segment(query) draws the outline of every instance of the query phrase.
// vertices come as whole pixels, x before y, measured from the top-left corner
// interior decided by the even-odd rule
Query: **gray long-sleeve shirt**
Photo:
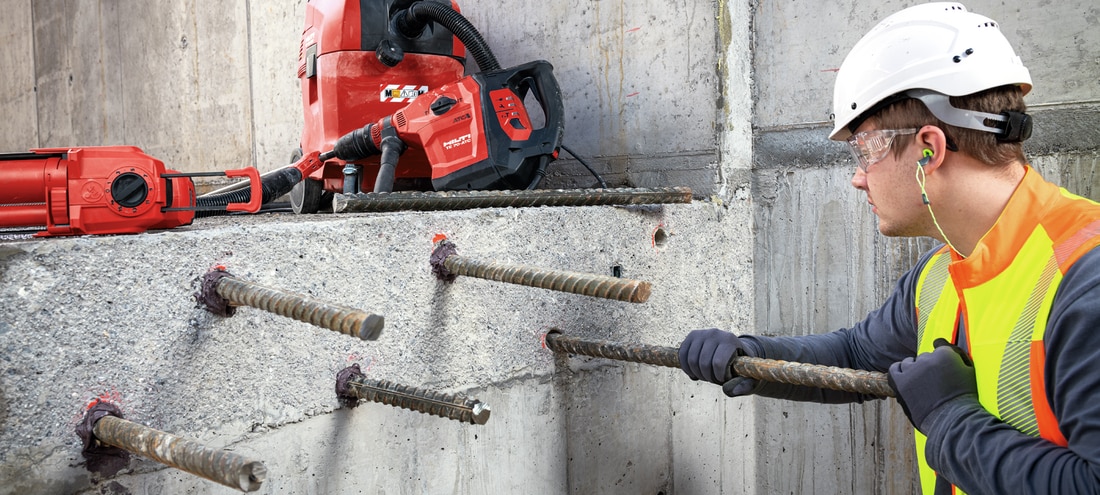
[[[926,419],[928,440],[924,454],[930,466],[942,476],[970,494],[1043,493],[1100,493],[1100,247],[1081,257],[1065,275],[1057,291],[1044,335],[1046,394],[1069,447],[1061,447],[1041,438],[1027,435],[1002,422],[977,404],[954,401],[935,411]],[[914,289],[920,272],[936,250],[931,251],[901,278],[888,300],[855,326],[826,334],[792,337],[741,336],[754,356],[884,372],[893,363],[915,355],[917,347]],[[858,402],[875,398],[852,393],[760,382],[752,392],[758,395],[791,400],[831,403]]]

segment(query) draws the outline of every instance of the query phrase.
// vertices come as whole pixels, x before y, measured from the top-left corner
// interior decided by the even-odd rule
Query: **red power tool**
[[[321,161],[334,157],[354,163],[368,157],[380,156],[380,164],[373,190],[377,192],[387,192],[393,189],[399,155],[407,149],[425,153],[431,166],[430,177],[435,190],[522,189],[532,187],[539,181],[547,163],[557,157],[563,132],[563,109],[559,88],[548,62],[537,61],[511,68],[474,74],[420,96],[405,108],[340,138],[331,152],[320,154]],[[538,103],[545,124],[534,129],[529,111],[524,102],[530,94]],[[345,182],[344,193],[354,192],[355,181]]]
[[[162,161],[146,155],[141,149],[131,146],[93,146],[95,147],[33,149],[25,153],[0,153],[0,229],[44,229],[34,234],[39,237],[54,236],[140,233],[152,229],[166,229],[191,224],[197,213],[257,212],[263,203],[286,192],[305,175],[321,167],[316,153],[306,156],[292,166],[262,181],[257,170],[252,167],[222,172],[181,173],[166,168]],[[226,195],[219,195],[208,199],[197,198],[191,177],[215,175],[249,178],[249,188]]]
[[[449,30],[437,26],[413,39],[393,33],[389,24],[393,13],[409,8],[411,0],[310,0],[306,6],[305,26],[301,42],[297,75],[301,82],[304,123],[299,150],[292,155],[292,161],[304,152],[331,150],[339,137],[401,109],[423,93],[463,78],[466,49]],[[295,186],[290,195],[292,207],[296,213],[314,213],[330,200],[332,193],[343,190],[345,163],[330,161]],[[397,176],[402,179],[428,176],[430,167],[424,154],[415,157],[410,153]],[[373,187],[378,157],[358,163],[366,170],[360,176],[365,188]],[[457,12],[458,7],[452,1],[448,7]]]
[[[539,175],[539,169],[556,157],[561,134],[561,97],[547,62],[500,71],[500,66],[475,28],[459,12],[455,2],[423,0],[311,0],[307,5],[298,72],[301,82],[305,124],[300,148],[308,152],[334,151],[323,155],[324,166],[293,189],[290,200],[295,213],[317,212],[334,192],[401,189],[492,189],[528,187]],[[373,151],[360,135],[358,152],[345,147],[335,150],[341,136],[346,142],[367,122],[382,131],[386,117],[405,116],[410,122],[391,126],[405,146],[388,148],[401,155],[400,166],[382,149],[381,137]],[[549,130],[534,129],[524,99],[533,88]],[[466,49],[485,73],[463,78]],[[491,100],[502,97],[514,115],[498,114]],[[511,148],[529,156],[514,163],[518,153],[501,151]],[[454,103],[443,103],[439,97],[453,99]]]

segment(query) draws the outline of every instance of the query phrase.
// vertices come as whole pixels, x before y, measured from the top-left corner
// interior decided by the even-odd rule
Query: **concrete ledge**
[[[115,483],[132,490],[184,489],[213,494],[223,487],[144,461],[134,461],[130,474],[106,480],[93,480],[82,467],[79,442],[72,429],[89,399],[105,394],[119,401],[128,419],[195,440],[235,448],[267,463],[269,474],[263,493],[353,492],[374,486],[401,487],[410,492],[439,491],[440,476],[397,466],[458,466],[459,491],[491,473],[489,487],[557,492],[564,486],[615,486],[603,471],[578,468],[587,463],[633,464],[621,493],[654,492],[672,482],[674,455],[624,459],[651,441],[651,428],[677,429],[692,438],[711,421],[661,403],[696,387],[675,370],[644,370],[629,390],[594,411],[580,397],[596,399],[621,388],[623,379],[584,378],[585,387],[549,381],[563,366],[540,343],[541,334],[553,326],[592,337],[675,346],[689,329],[710,326],[747,329],[751,322],[751,234],[745,206],[700,203],[630,208],[604,207],[493,209],[435,213],[241,216],[200,219],[188,227],[139,235],[18,240],[0,242],[0,303],[7,309],[0,317],[0,389],[7,407],[0,416],[0,477],[20,482],[5,484],[0,493],[78,492]],[[387,323],[379,341],[367,342],[245,306],[226,319],[197,308],[193,295],[201,276],[217,263],[241,279],[384,315]],[[456,243],[461,256],[607,275],[617,265],[625,277],[653,282],[652,297],[640,305],[467,278],[447,284],[432,277],[429,262],[433,236],[443,233]],[[358,362],[369,376],[447,392],[466,391],[493,407],[491,422],[482,428],[371,403],[353,411],[340,411],[334,392],[336,371]],[[644,428],[617,428],[618,449],[600,448],[602,438],[578,433],[607,428],[609,410],[623,413],[610,422],[652,425]],[[376,462],[337,455],[341,441],[366,441],[352,452],[380,456]],[[674,451],[675,437],[661,437],[660,448]],[[374,466],[367,478],[344,474],[363,469]],[[663,229],[663,245],[653,242],[656,229]],[[709,393],[722,396],[717,387],[701,387]]]

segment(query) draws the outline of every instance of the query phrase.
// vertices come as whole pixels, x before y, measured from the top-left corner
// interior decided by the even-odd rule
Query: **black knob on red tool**
[[[119,206],[130,208],[136,207],[144,202],[148,196],[148,186],[143,178],[137,174],[132,172],[128,172],[120,175],[112,182],[110,190],[113,199]]]
[[[376,49],[376,56],[380,62],[388,67],[394,67],[402,61],[404,56],[404,50],[390,39],[383,39]]]
[[[458,101],[446,96],[441,96],[431,103],[430,108],[434,115],[441,115],[449,111]]]

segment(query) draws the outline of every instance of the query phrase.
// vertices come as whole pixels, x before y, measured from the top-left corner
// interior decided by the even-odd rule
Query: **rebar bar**
[[[493,261],[476,260],[454,254],[454,245],[448,241],[441,241],[432,255],[433,272],[441,279],[450,280],[459,275],[557,291],[634,303],[642,303],[649,299],[652,287],[648,282],[598,275],[558,270],[543,269]]]
[[[392,406],[467,423],[482,425],[486,423],[490,416],[490,407],[478,400],[469,398],[463,394],[448,394],[399,384],[385,380],[368,379],[360,371],[358,365],[353,365],[340,372],[337,376],[337,395],[341,398],[363,399]]]
[[[309,297],[280,290],[237,279],[227,272],[220,270],[213,270],[204,278],[203,291],[198,296],[211,311],[221,314],[232,315],[231,307],[225,305],[248,306],[308,323],[364,340],[377,340],[384,326],[384,318],[380,315],[373,314],[357,309],[316,300]],[[224,311],[220,313],[215,308],[223,306]]]
[[[735,358],[732,367],[735,374],[739,376],[772,382],[806,386],[858,393],[879,397],[894,397],[894,392],[889,385],[885,373],[787,361],[740,356]],[[546,346],[553,351],[676,368],[680,367],[677,348],[637,344],[629,345],[606,341],[581,339],[562,335],[558,329],[552,329],[545,337]]]
[[[107,415],[97,420],[92,429],[95,439],[104,444],[119,448],[218,483],[247,492],[258,490],[266,476],[266,468],[262,463],[227,450],[207,447],[196,442],[125,420],[117,416]]]
[[[454,210],[499,207],[628,205],[691,203],[692,189],[685,187],[666,187],[660,188],[561,189],[551,190],[467,191],[451,191],[429,192],[406,191],[382,193],[336,194],[333,200],[334,212],[384,212],[408,210],[427,211]]]

